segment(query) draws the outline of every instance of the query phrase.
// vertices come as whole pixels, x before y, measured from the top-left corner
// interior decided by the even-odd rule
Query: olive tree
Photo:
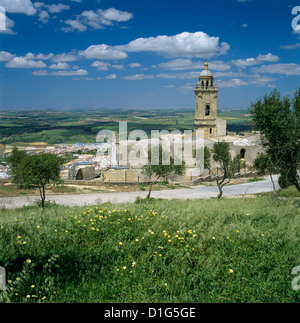
[[[300,179],[299,175],[300,163],[300,87],[295,92],[293,98],[285,97],[281,97],[279,91],[275,90],[261,98],[256,102],[251,104],[250,111],[255,128],[260,131],[262,142],[265,148],[267,154],[274,165],[279,171],[281,177],[287,185],[294,185],[300,193]]]
[[[231,179],[234,177],[235,173],[239,171],[243,167],[244,162],[241,161],[241,156],[239,155],[233,158],[231,157],[229,144],[225,142],[216,142],[211,150],[207,147],[204,148],[204,168],[209,170],[216,183],[219,190],[218,198],[221,198],[223,195],[223,187],[229,184]],[[217,173],[212,165],[212,159],[220,168],[220,174]]]
[[[46,207],[45,206],[46,194],[46,185],[53,183],[61,183],[60,172],[60,167],[62,164],[62,159],[54,154],[47,153],[43,154],[29,155],[24,152],[19,150],[15,148],[12,153],[8,160],[12,173],[12,178],[14,182],[24,188],[28,188],[34,186],[38,187],[41,199],[42,208]]]

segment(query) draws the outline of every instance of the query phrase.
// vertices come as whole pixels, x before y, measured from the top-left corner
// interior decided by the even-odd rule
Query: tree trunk
[[[44,211],[45,205],[45,185],[42,185],[42,187],[39,186],[40,195],[41,199],[42,208]]]
[[[297,178],[296,178],[294,182],[294,184],[296,188],[298,191],[299,193],[300,191],[300,184]]]
[[[220,199],[222,197],[223,193],[223,189],[221,185],[219,183],[218,186],[219,192],[218,199]]]
[[[153,183],[151,182],[150,181],[149,193],[148,191],[147,200],[151,199],[150,198],[150,194],[151,195]]]
[[[273,177],[271,172],[270,171],[270,176],[273,187],[273,191],[276,191],[275,183],[274,182]]]

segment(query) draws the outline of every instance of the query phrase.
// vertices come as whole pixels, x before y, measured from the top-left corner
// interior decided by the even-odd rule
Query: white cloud
[[[127,65],[130,67],[133,68],[141,67],[141,64],[139,63],[132,63]]]
[[[38,13],[39,18],[39,22],[40,21],[45,24],[48,23],[48,22],[50,18],[50,17],[47,11],[43,10]]]
[[[103,71],[107,71],[111,65],[112,64],[100,61],[96,61],[92,63],[91,66],[96,67],[97,67],[97,70]]]
[[[6,11],[6,12],[13,13],[22,13],[30,16],[36,14],[36,10],[33,5],[31,1],[32,0],[0,0],[0,6],[4,7]]]
[[[11,29],[15,26],[15,22],[9,18],[5,15],[4,17],[5,21],[5,30],[0,30],[0,33],[4,34],[8,34],[13,35],[18,34]]]
[[[61,29],[65,32],[73,31],[78,30],[76,31],[82,32],[88,29],[87,28],[87,27],[80,22],[76,20],[66,20],[65,23],[66,24],[70,26],[71,27],[64,27]]]
[[[70,6],[69,5],[65,5],[60,3],[58,4],[54,4],[45,6],[48,8],[48,9],[50,13],[59,13],[64,10],[69,10],[70,8]]]
[[[240,79],[232,79],[230,80],[225,80],[227,81],[222,80],[218,80],[217,85],[218,83],[218,87],[223,88],[229,88],[233,87],[234,88],[242,86],[247,86],[248,84],[248,83]]]
[[[88,59],[92,59],[111,60],[118,60],[127,58],[128,56],[125,52],[117,48],[103,44],[99,45],[93,45],[89,47],[85,50],[78,53]]]
[[[11,68],[45,68],[48,66],[42,61],[40,61],[34,60],[31,53],[30,53],[23,57],[15,57],[10,61],[6,63],[6,67]]]
[[[146,38],[140,38],[133,41],[126,45],[118,46],[119,48],[129,52],[144,52],[148,51],[172,57],[209,57],[224,54],[229,50],[230,46],[226,43],[219,44],[219,37],[212,37],[202,32],[198,32],[192,33],[185,32],[172,36],[161,36]]]
[[[38,76],[44,76],[49,75],[47,71],[48,70],[39,70],[35,71],[31,74]]]
[[[296,44],[285,45],[281,45],[280,48],[283,49],[290,50],[295,49],[300,47],[300,43],[294,43]]]
[[[195,87],[193,84],[189,83],[185,85],[179,87],[179,92],[183,94],[187,94],[193,91],[194,91]]]
[[[0,62],[7,61],[11,60],[15,55],[11,54],[11,53],[4,51],[0,51]]]
[[[83,69],[78,69],[80,70],[72,71],[65,71],[61,70],[63,71],[52,72],[51,75],[58,76],[83,76],[88,75],[88,72],[87,71]]]
[[[54,55],[56,56],[52,57],[52,61],[56,63],[65,62],[69,62],[78,60],[78,58],[76,54],[72,53],[67,53],[69,54],[63,53],[62,54]]]
[[[88,75],[88,73],[87,71],[83,69],[78,69],[80,70],[68,71],[64,70],[54,71],[50,73],[48,71],[44,70],[38,70],[33,72],[32,74],[36,76],[84,76]]]
[[[51,69],[60,70],[64,69],[68,69],[71,67],[66,63],[56,63],[58,64],[53,64],[48,67]]]
[[[238,67],[243,69],[247,67],[252,66],[259,65],[265,62],[275,62],[279,61],[279,57],[271,54],[271,53],[266,54],[268,55],[263,55],[259,54],[256,58],[252,58],[233,60],[232,63]]]
[[[102,10],[100,9],[97,11],[99,15],[103,20],[103,24],[104,23],[110,24],[111,21],[123,22],[128,21],[133,18],[133,14],[125,11],[121,11],[114,8],[110,8],[106,10]]]
[[[196,80],[199,76],[199,71],[195,72],[196,71],[190,71],[192,72],[176,73],[162,73],[155,76],[159,78],[172,79],[194,79]]]
[[[251,84],[258,86],[267,86],[271,85],[268,83],[273,82],[277,80],[271,77],[268,77],[259,75],[255,75],[253,80],[250,81]]]
[[[70,26],[61,28],[65,32],[70,32],[77,31],[81,32],[85,31],[89,27],[93,29],[102,29],[106,26],[112,26],[116,22],[123,22],[128,21],[133,18],[133,14],[125,11],[121,11],[114,8],[110,8],[106,10],[99,9],[95,11],[91,10],[84,10],[81,14],[76,16],[76,19],[70,20],[66,20],[65,23]]]
[[[115,74],[111,74],[107,76],[106,75],[106,79],[117,79],[117,75]]]
[[[42,2],[36,2],[35,1],[34,6],[38,13],[39,18],[39,22],[40,21],[45,24],[49,22],[50,18],[49,12],[50,13],[54,14],[55,13],[59,13],[64,10],[69,10],[70,8],[70,6],[59,3],[60,4],[54,4],[48,5]]]
[[[38,9],[43,8],[50,12],[51,13],[59,13],[64,10],[69,10],[71,6],[63,4],[59,3],[60,4],[54,4],[48,5],[42,2],[35,2],[34,5],[35,8]]]
[[[149,79],[153,79],[154,77],[153,75],[137,74],[136,75],[132,75],[123,77],[123,79],[128,80],[138,80]]]
[[[123,65],[116,64],[111,66],[113,67],[113,68],[121,70],[125,68],[124,67]]]
[[[53,56],[54,58],[54,54],[52,53],[46,55],[44,54],[38,54],[36,57],[36,59],[41,60],[48,60],[52,58]]]
[[[295,76],[300,75],[300,65],[294,63],[290,63],[288,64],[277,64],[267,65],[263,65],[258,68],[254,68],[253,71],[257,73],[277,74],[282,74],[288,76]]]
[[[157,67],[166,69],[171,70],[183,70],[194,69],[203,70],[204,68],[204,63],[203,61],[199,61],[195,62],[190,59],[176,59],[163,63],[159,64],[155,66],[152,67]],[[209,69],[213,70],[222,71],[226,71],[231,69],[231,65],[230,63],[226,63],[222,61],[212,61],[210,62],[209,63]]]

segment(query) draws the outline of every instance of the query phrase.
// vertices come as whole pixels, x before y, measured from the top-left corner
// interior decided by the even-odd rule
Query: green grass
[[[144,202],[122,205],[108,204],[82,208],[70,208],[59,206],[48,207],[44,212],[37,207],[29,207],[17,210],[0,210],[0,265],[6,269],[8,282],[6,292],[0,292],[0,301],[5,302],[151,302],[159,303],[190,302],[299,302],[299,292],[292,290],[291,283],[295,277],[291,273],[293,268],[300,265],[300,228],[299,199],[279,199],[268,195],[250,199],[234,199],[186,201],[175,200],[169,201],[153,200],[149,203]]]
[[[265,179],[263,178],[259,178],[255,177],[247,180],[248,183],[262,181]]]

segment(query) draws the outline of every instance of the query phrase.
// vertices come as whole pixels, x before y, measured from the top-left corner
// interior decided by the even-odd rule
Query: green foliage
[[[242,156],[238,155],[231,159],[229,143],[224,142],[216,142],[210,152],[209,147],[205,147],[204,152],[204,167],[209,170],[211,175],[215,178],[219,191],[218,198],[221,198],[223,194],[223,187],[229,183],[231,178],[233,178],[236,172],[240,171],[240,168],[244,167],[245,163],[241,161],[241,157]],[[220,175],[215,172],[211,164],[211,158],[219,165],[221,169],[221,173]]]
[[[300,188],[298,171],[300,167],[300,112],[300,89],[296,89],[293,100],[287,97],[281,97],[280,93],[275,89],[270,95],[266,95],[255,103],[251,105],[250,112],[257,131],[258,129],[262,135],[261,137],[263,142],[267,150],[267,153],[274,166],[279,169],[280,173],[286,182],[294,184],[300,193]]]
[[[293,185],[292,184],[291,181],[288,180],[286,176],[282,175],[280,175],[278,179],[278,183],[280,187],[280,188],[284,189],[289,187]]]
[[[274,198],[266,196],[260,198],[189,201],[174,200],[170,201],[152,200],[148,203],[136,203],[119,206],[111,204],[90,207],[70,208],[59,206],[46,209],[42,212],[39,207],[30,207],[17,210],[0,210],[0,265],[7,270],[7,292],[0,291],[1,302],[98,303],[224,303],[263,302],[267,303],[300,302],[299,293],[291,288],[291,283],[295,276],[291,275],[292,268],[300,264],[299,248],[300,242],[300,219],[296,200]]]
[[[174,177],[183,175],[185,168],[185,161],[177,161],[170,153],[163,150],[161,143],[158,148],[158,153],[156,157],[155,150],[148,150],[148,164],[143,166],[142,170],[142,174],[146,175],[149,179],[150,183],[147,199],[149,199],[151,194],[152,186],[158,182],[158,180],[163,179],[166,183],[170,179],[174,178]],[[152,155],[153,151],[155,153]]]
[[[53,154],[45,154],[27,155],[26,153],[15,148],[12,153],[8,161],[12,171],[12,178],[14,182],[24,188],[29,188],[33,186],[38,186],[40,193],[42,202],[42,206],[44,207],[45,199],[45,188],[47,184],[54,183],[61,183],[60,174],[60,167],[64,161],[61,158]]]

